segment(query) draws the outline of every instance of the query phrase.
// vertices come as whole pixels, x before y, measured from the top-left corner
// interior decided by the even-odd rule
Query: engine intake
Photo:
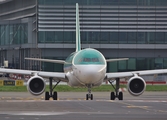
[[[146,88],[146,84],[145,80],[137,75],[133,76],[135,77],[130,78],[127,85],[129,93],[135,96],[139,96],[140,95],[144,92]]]
[[[40,95],[45,91],[45,87],[46,87],[45,81],[42,77],[38,76],[34,76],[30,78],[27,83],[27,89],[31,94],[36,95]]]

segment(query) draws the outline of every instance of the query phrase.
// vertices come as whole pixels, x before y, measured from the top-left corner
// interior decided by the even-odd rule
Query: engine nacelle
[[[41,77],[36,75],[32,77],[28,80],[27,85],[27,89],[31,94],[36,95],[41,95],[45,90],[46,85],[45,80]]]
[[[142,94],[145,90],[146,88],[146,84],[145,80],[137,75],[135,75],[135,76],[130,78],[128,81],[127,86],[128,90],[131,95],[138,96]]]

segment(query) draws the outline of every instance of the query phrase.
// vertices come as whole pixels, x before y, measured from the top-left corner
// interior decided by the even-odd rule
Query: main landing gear
[[[52,79],[53,81],[53,78],[51,76],[49,79],[49,87],[50,91],[48,92],[47,90],[45,93],[45,100],[49,100],[50,96],[51,98],[52,96],[53,100],[57,100],[57,92],[55,90],[53,93],[54,88],[59,84],[60,80],[58,81],[57,82],[53,87]]]
[[[120,84],[119,85],[120,81],[120,78],[116,78],[116,87],[111,83],[114,81],[109,80],[109,82],[112,86],[114,88],[115,92],[111,92],[110,99],[111,100],[115,100],[115,98],[118,98],[119,100],[123,100],[123,93],[121,92],[119,92]]]
[[[92,85],[87,85],[88,89],[88,94],[86,94],[86,100],[90,100],[88,99],[93,100],[93,94],[91,94],[91,91]]]

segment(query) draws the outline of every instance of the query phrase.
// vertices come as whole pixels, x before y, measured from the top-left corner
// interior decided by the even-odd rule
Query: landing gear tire
[[[118,100],[119,98],[119,100],[123,100],[123,92],[119,92]]]
[[[86,100],[90,100],[88,99],[93,100],[93,94],[86,94]]]
[[[56,90],[53,94],[53,100],[57,100],[57,93]]]
[[[120,84],[120,78],[116,78],[115,82],[116,80],[116,84],[114,87],[113,82],[114,81],[109,80],[109,82],[112,86],[114,88],[115,92],[111,92],[110,98],[111,100],[115,100],[115,98],[118,98],[119,100],[123,100],[123,93],[121,92],[119,92]]]
[[[89,98],[89,95],[87,93],[86,95],[86,100],[90,99]]]
[[[49,100],[50,97],[49,92],[45,92],[45,100]]]
[[[111,92],[110,100],[111,98],[111,100],[115,100],[115,93],[113,92]]]
[[[91,94],[91,98],[89,99],[93,100],[93,94]]]
[[[50,96],[51,98],[52,96],[53,100],[57,100],[57,92],[55,92],[57,91],[53,92],[54,88],[58,85],[61,80],[55,82],[57,82],[53,87],[53,81],[52,83],[53,78],[51,76],[49,79],[49,87],[50,91],[48,92],[49,91],[45,92],[45,100],[49,100]]]

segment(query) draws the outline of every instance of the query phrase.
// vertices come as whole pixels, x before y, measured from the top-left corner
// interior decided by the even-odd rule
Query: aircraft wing
[[[16,69],[10,69],[0,68],[0,73],[8,73],[17,74],[28,75],[32,76],[36,74],[37,75],[45,78],[54,77],[52,78],[60,80],[64,82],[68,82],[68,79],[66,78],[66,74],[62,72],[51,72],[37,71],[26,70]]]
[[[157,70],[150,70],[138,71],[126,72],[122,72],[110,73],[106,73],[106,77],[105,80],[108,80],[118,78],[122,78],[133,77],[136,73],[138,76],[147,75],[153,75],[162,74],[166,74],[167,73],[167,69],[159,69]]]
[[[106,59],[106,62],[111,62],[120,61],[129,60],[129,58],[120,58],[118,59]]]
[[[24,58],[27,60],[32,60],[37,61],[48,62],[55,63],[64,64],[66,62],[62,60],[57,60],[47,59],[33,58]]]

